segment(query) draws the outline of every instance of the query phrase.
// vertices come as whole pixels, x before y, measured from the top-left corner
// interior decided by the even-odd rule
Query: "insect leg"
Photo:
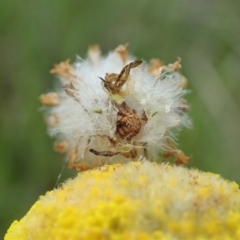
[[[90,152],[96,155],[100,156],[104,156],[109,157],[114,156],[122,153],[118,152],[106,151],[97,151],[93,149],[89,149]]]

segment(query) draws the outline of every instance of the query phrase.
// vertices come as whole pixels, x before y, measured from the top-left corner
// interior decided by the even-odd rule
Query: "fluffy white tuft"
[[[51,107],[47,111],[50,134],[57,137],[56,150],[65,153],[70,161],[75,162],[91,162],[93,167],[94,166],[107,161],[109,163],[115,162],[119,159],[130,158],[139,158],[139,156],[149,154],[153,157],[157,158],[161,152],[173,150],[176,151],[175,144],[173,144],[174,135],[173,130],[183,126],[189,126],[189,120],[185,112],[188,106],[183,97],[188,91],[183,88],[186,80],[178,71],[181,67],[180,60],[173,64],[165,66],[159,61],[155,60],[154,64],[143,63],[131,68],[126,81],[117,94],[108,90],[104,84],[105,75],[114,73],[119,75],[125,66],[135,61],[134,57],[128,55],[126,48],[120,45],[115,51],[111,52],[105,57],[100,56],[100,49],[96,46],[92,46],[89,50],[86,61],[78,57],[78,61],[71,66],[68,61],[57,64],[51,72],[58,75],[63,87],[57,91],[57,100],[58,104],[54,104],[50,94],[46,94],[41,96],[42,103]],[[141,129],[129,139],[116,136],[118,116],[122,102],[127,105],[134,115],[141,120]],[[93,149],[100,152],[104,155],[94,154],[88,150]],[[103,154],[104,150],[115,154],[111,156],[107,156]],[[132,150],[137,152],[134,156],[130,154]],[[50,97],[48,102],[42,100]]]

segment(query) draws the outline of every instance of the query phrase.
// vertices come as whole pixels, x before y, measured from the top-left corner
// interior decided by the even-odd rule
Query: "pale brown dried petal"
[[[101,55],[101,51],[99,45],[96,44],[94,45],[89,46],[87,56],[88,54],[88,59],[94,64],[98,63],[100,61]]]
[[[149,72],[153,75],[151,76],[158,77],[162,72],[162,68],[163,70],[162,66],[164,66],[163,62],[158,59],[151,59],[150,61],[149,68]]]
[[[52,92],[47,94],[43,94],[40,96],[40,100],[43,105],[54,106],[56,106],[60,104],[59,98],[59,94],[54,92]]]
[[[186,87],[188,83],[188,82],[187,78],[182,75],[181,74],[181,78],[179,83],[181,88],[186,88]]]
[[[68,156],[69,160],[69,164],[76,162],[78,162],[79,158],[78,149],[76,146],[75,148],[69,151]]]
[[[65,153],[68,145],[68,143],[64,141],[65,142],[55,142],[54,146],[54,150],[57,152],[61,153],[61,154]]]
[[[119,45],[115,50],[120,56],[121,57],[123,62],[125,63],[127,61],[128,57],[128,53],[127,48],[129,44],[124,44],[126,45]]]
[[[180,63],[181,63],[181,58],[178,57],[176,62],[172,63],[174,64],[169,64],[168,66],[171,70],[172,71],[176,72],[177,71],[181,69],[182,67]]]
[[[51,128],[54,128],[58,126],[60,121],[59,116],[58,114],[54,112],[54,113],[51,114],[47,119],[48,126]]]
[[[54,64],[54,68],[51,70],[50,71],[51,74],[57,74],[63,78],[63,79],[67,80],[71,80],[72,77],[76,77],[75,70],[69,63],[70,63],[70,59],[68,59],[64,62],[62,62],[58,64]]]
[[[177,148],[174,143],[174,142],[169,139],[166,142],[166,144],[169,148],[169,150],[165,151],[163,155],[163,157],[167,158],[170,157],[175,157],[175,163],[178,165],[189,164],[190,157],[186,156],[181,150],[177,149]]]
[[[189,164],[190,157],[186,156],[182,151],[178,149],[178,151],[177,149],[174,153],[174,155],[176,159],[176,161],[175,161],[177,165]]]

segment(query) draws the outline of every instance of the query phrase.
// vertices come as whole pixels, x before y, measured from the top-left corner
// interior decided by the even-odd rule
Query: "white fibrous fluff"
[[[50,135],[56,137],[55,150],[66,155],[68,166],[80,170],[84,170],[105,164],[148,158],[152,160],[157,160],[161,157],[174,156],[178,165],[188,163],[189,158],[180,150],[176,147],[175,135],[182,126],[189,126],[190,122],[186,113],[189,106],[183,97],[188,92],[185,88],[186,78],[179,73],[181,66],[179,58],[174,64],[164,65],[159,59],[152,59],[149,64],[128,54],[126,46],[120,45],[105,57],[101,56],[100,48],[96,45],[89,47],[87,59],[78,58],[74,64],[70,64],[69,60],[56,64],[50,72],[57,75],[60,81],[61,85],[57,91],[41,95],[40,99],[44,107]]]

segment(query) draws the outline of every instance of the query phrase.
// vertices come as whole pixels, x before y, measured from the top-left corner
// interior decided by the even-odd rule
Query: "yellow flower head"
[[[52,191],[41,197],[21,220],[13,222],[5,237],[5,240],[42,240],[89,239],[93,240],[124,239],[185,239],[240,239],[240,192],[237,184],[223,179],[218,175],[210,173],[204,173],[197,170],[191,170],[178,166],[171,166],[167,164],[158,164],[147,161],[131,162],[124,164],[107,165],[97,169],[79,173],[75,179],[69,180],[61,187]]]

